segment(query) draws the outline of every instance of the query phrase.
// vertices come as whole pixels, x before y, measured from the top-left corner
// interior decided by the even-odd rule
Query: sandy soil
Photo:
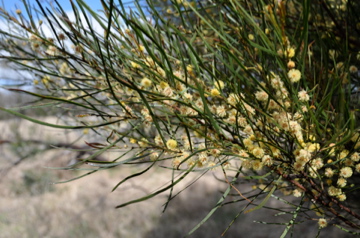
[[[26,143],[27,140],[45,140],[52,143],[75,141],[83,132],[71,132],[64,134],[61,130],[41,127],[22,120],[12,120],[0,122],[1,140],[12,142],[0,144],[0,167],[1,171],[0,190],[0,236],[4,238],[23,237],[98,237],[144,238],[183,237],[214,207],[227,185],[218,181],[215,177],[223,178],[221,172],[212,172],[208,173],[170,202],[166,212],[162,212],[168,197],[169,193],[163,193],[152,199],[115,210],[115,206],[153,192],[165,185],[171,180],[171,170],[155,167],[145,174],[128,181],[111,193],[112,188],[122,179],[146,168],[142,166],[124,166],[98,172],[84,178],[62,184],[54,184],[54,182],[65,181],[90,171],[75,171],[52,169],[48,167],[64,167],[77,155],[74,151],[55,149],[45,152],[39,152],[44,148],[38,145]],[[289,216],[283,215],[273,216],[279,212],[268,210],[258,210],[239,217],[223,237],[240,237],[253,238],[279,237],[284,229],[285,225],[265,225],[255,221],[262,221],[272,223],[289,221]],[[214,214],[209,221],[199,228],[191,237],[220,237],[234,218],[244,207],[246,203],[234,203],[223,207]],[[293,237],[315,237],[317,232],[316,222],[306,222],[295,227]],[[174,194],[190,184],[200,173],[193,173],[176,187]],[[340,237],[333,227],[327,227],[319,237]],[[24,158],[16,167],[10,165],[35,149],[39,150],[36,155]],[[85,141],[90,141],[95,137],[87,136],[78,140],[75,145],[83,146]],[[284,207],[274,199],[270,199],[268,206]],[[250,185],[243,185],[238,188],[244,193],[251,190]],[[235,191],[231,199],[240,199]],[[115,154],[105,154],[104,158],[111,158]],[[47,118],[51,122],[56,122],[55,118]],[[345,237],[341,232],[341,237]]]

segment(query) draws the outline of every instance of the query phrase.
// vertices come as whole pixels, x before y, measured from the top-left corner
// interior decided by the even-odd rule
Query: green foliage
[[[89,164],[93,167],[79,178],[101,170],[132,164],[139,164],[139,171],[119,182],[114,189],[137,176],[146,176],[152,165],[174,170],[169,184],[148,195],[116,206],[120,207],[143,201],[164,192],[169,192],[166,208],[175,196],[174,187],[191,173],[204,173],[216,170],[223,176],[219,181],[228,185],[213,209],[189,234],[199,228],[215,211],[223,206],[230,194],[239,205],[239,216],[260,209],[273,209],[267,206],[268,200],[275,198],[293,207],[291,220],[284,225],[283,238],[302,219],[319,221],[319,229],[333,223],[348,232],[357,232],[360,228],[356,205],[349,202],[359,188],[360,161],[357,105],[352,96],[359,87],[359,73],[356,66],[359,60],[359,17],[355,9],[360,9],[356,1],[263,1],[259,0],[237,1],[173,1],[164,8],[167,15],[161,14],[161,5],[147,1],[151,19],[138,4],[137,11],[128,11],[121,2],[103,1],[102,14],[88,7],[84,1],[78,0],[73,5],[73,19],[59,5],[51,9],[38,5],[38,12],[44,21],[38,22],[30,10],[14,16],[2,9],[0,14],[15,30],[0,31],[5,47],[9,54],[3,57],[32,72],[37,78],[34,83],[45,90],[43,94],[26,92],[31,95],[48,100],[63,108],[69,117],[78,118],[78,125],[55,125],[22,115],[11,108],[3,110],[41,124],[66,129],[90,129],[95,134],[102,136],[102,140],[87,144],[98,152],[76,165]],[[100,162],[92,159],[108,150],[126,150],[113,161]],[[243,195],[239,189],[241,183],[254,184],[255,195]],[[287,196],[299,197],[295,202],[287,201]],[[44,29],[51,29],[52,38],[45,35]]]
[[[19,189],[19,193],[21,191],[27,191],[32,195],[39,195],[46,192],[51,192],[55,189],[49,182],[57,179],[54,173],[48,172],[50,171],[45,171],[39,172],[31,170],[26,170],[28,171],[24,171],[23,177],[23,181],[24,185],[23,189]]]

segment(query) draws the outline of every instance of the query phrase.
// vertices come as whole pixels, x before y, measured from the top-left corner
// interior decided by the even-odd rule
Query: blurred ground
[[[224,179],[220,171],[209,172],[171,201],[165,212],[162,212],[169,193],[163,193],[152,199],[118,209],[114,208],[120,204],[153,192],[171,180],[171,171],[155,167],[150,171],[123,184],[115,191],[111,192],[114,186],[124,178],[146,168],[141,166],[124,166],[98,172],[84,178],[62,184],[53,183],[68,180],[90,171],[74,171],[54,169],[54,167],[65,167],[79,155],[74,149],[55,148],[62,143],[82,147],[86,146],[85,142],[98,142],[92,133],[84,138],[82,131],[67,131],[36,125],[20,119],[10,114],[0,111],[0,238],[32,238],[36,237],[63,238],[93,237],[100,238],[179,238],[184,236],[206,216],[211,209],[215,206],[226,186],[215,178]],[[260,209],[237,218],[223,237],[236,238],[267,238],[280,237],[286,225],[272,225],[259,223],[261,222],[286,224],[291,219],[291,215],[285,215],[275,210]],[[232,203],[218,209],[211,218],[189,237],[196,238],[213,238],[220,237],[240,211],[245,207],[246,203]],[[0,89],[0,106],[9,108],[29,105],[37,99],[28,95]],[[50,107],[22,108],[17,111],[32,117],[41,117],[51,123],[60,123],[57,118],[45,116],[63,113],[55,105]],[[317,221],[308,221],[296,225],[292,233],[288,233],[287,237],[303,238],[316,237],[318,230]],[[334,238],[351,236],[330,225],[322,231],[319,237]],[[174,194],[186,187],[201,174],[194,173],[178,185]],[[266,205],[283,210],[287,208],[272,197]],[[243,184],[238,187],[243,194],[252,190],[251,184]],[[107,159],[119,155],[122,151],[101,156]],[[241,199],[234,191],[228,200]],[[37,142],[47,142],[49,147]],[[290,200],[295,199],[290,196],[285,198]]]
[[[1,120],[0,127],[1,136],[0,140],[13,142],[0,144],[0,177],[0,237],[4,238],[23,237],[61,237],[148,238],[182,237],[201,221],[214,206],[221,195],[220,191],[224,190],[225,184],[216,180],[215,175],[221,178],[221,172],[212,172],[205,175],[196,183],[171,201],[166,211],[162,214],[163,206],[167,199],[168,193],[164,193],[149,200],[118,209],[114,207],[135,198],[146,195],[167,183],[171,178],[171,171],[157,167],[145,174],[122,185],[115,191],[111,192],[112,188],[122,179],[131,174],[145,168],[141,166],[125,166],[95,173],[84,178],[63,184],[53,184],[53,182],[64,181],[89,171],[74,171],[51,169],[47,167],[62,167],[67,165],[74,156],[74,152],[58,149],[45,152],[40,152],[44,147],[25,142],[34,139],[54,143],[75,141],[81,135],[81,131],[64,134],[60,130],[41,127],[19,119]],[[260,209],[239,217],[223,237],[239,237],[254,238],[279,237],[286,226],[260,224],[253,221],[278,222],[288,222],[291,218],[285,215],[273,216],[279,212]],[[223,207],[216,212],[211,219],[197,230],[191,237],[205,238],[221,237],[221,235],[237,214],[244,207],[245,203],[235,203]],[[295,227],[293,237],[316,237],[317,231],[317,222],[306,222]],[[337,228],[329,227],[324,230],[319,237],[347,237],[344,233],[337,233]],[[185,187],[199,174],[195,173],[178,186],[177,191]],[[267,205],[278,207],[285,207],[274,199],[270,199]],[[84,146],[84,141],[91,142],[91,137],[81,138],[74,144]],[[250,185],[243,185],[240,190],[244,192],[251,190]],[[25,157],[17,166],[11,167],[11,164],[18,162],[21,155]],[[38,152],[34,156],[26,157],[32,151]],[[46,118],[51,122],[56,122],[56,118]],[[111,158],[113,154],[105,154],[104,158]],[[239,199],[234,195],[231,199]]]

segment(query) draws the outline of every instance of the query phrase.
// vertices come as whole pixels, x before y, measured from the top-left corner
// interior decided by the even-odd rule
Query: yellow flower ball
[[[147,88],[151,86],[152,85],[152,81],[149,79],[145,77],[145,78],[142,79],[141,84],[142,86]]]
[[[325,228],[327,226],[327,222],[326,219],[322,218],[321,217],[318,221],[319,227],[321,228]]]
[[[177,141],[172,139],[169,139],[166,143],[167,147],[170,149],[176,149],[177,147]]]
[[[344,178],[348,178],[352,176],[353,172],[351,168],[349,167],[345,167],[341,169],[340,172],[340,176],[342,176]]]
[[[301,72],[299,70],[295,69],[291,69],[290,71],[289,69],[288,76],[289,78],[292,83],[294,83],[298,82],[301,78]]]
[[[220,96],[220,93],[218,89],[214,88],[215,89],[212,89],[210,93],[212,95],[210,96],[216,97]]]

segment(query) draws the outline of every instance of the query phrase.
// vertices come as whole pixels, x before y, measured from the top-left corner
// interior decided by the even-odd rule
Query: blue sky
[[[16,79],[19,78],[29,77],[28,73],[24,75],[21,72],[7,68],[6,67],[6,71],[3,67],[0,63],[0,92],[2,93],[5,91],[1,90],[1,86],[10,85],[14,85],[18,84]],[[0,7],[4,7],[7,11],[14,13],[16,9],[21,9],[24,13],[25,11],[22,1],[20,0],[0,0]],[[102,8],[100,0],[83,0],[91,7],[96,10]],[[71,9],[70,0],[58,0],[59,3],[65,11],[71,11]],[[37,10],[38,8],[38,4],[37,6],[36,0],[27,0],[27,2],[29,2],[31,6],[34,6]],[[39,0],[40,4],[41,2],[43,6],[50,6],[46,3],[53,1],[54,0]],[[72,1],[76,2],[76,0]]]
[[[6,66],[2,65],[0,59],[0,92],[2,86],[6,84],[11,84],[16,83],[15,81],[19,78],[24,78],[25,76],[21,76],[19,71],[15,71],[10,69]],[[0,0],[0,7],[4,7],[8,12],[15,14],[15,10],[20,9],[24,13],[24,17],[28,17],[25,12],[25,9],[21,0]],[[101,0],[82,0],[94,10],[98,10],[102,9]],[[72,8],[71,7],[70,0],[58,0],[58,2],[62,7],[69,15],[71,17]],[[43,7],[49,7],[49,2],[55,5],[54,0],[39,0]],[[40,9],[36,1],[37,0],[26,0],[30,5],[36,9]],[[134,5],[130,3],[134,0],[123,0],[124,5],[127,7],[134,7]],[[6,25],[1,25],[0,23],[0,28],[4,26],[7,27]],[[113,2],[118,3],[119,0],[116,0]],[[93,27],[96,29],[96,23]],[[99,30],[103,30],[102,28]],[[77,1],[73,0],[75,2]]]
[[[6,10],[15,14],[15,10],[20,9],[24,13],[25,13],[25,9],[21,0],[0,0],[0,7],[4,7]],[[103,9],[102,5],[101,4],[101,0],[83,0],[86,4],[90,6],[94,11]],[[126,9],[130,9],[130,8],[136,11],[135,6],[133,3],[136,0],[114,0],[114,4],[118,5],[119,1],[122,2]],[[72,12],[72,8],[70,2],[70,0],[57,0],[57,1],[65,11],[70,12]],[[50,7],[49,3],[53,4],[53,6],[57,6],[54,0],[39,0],[40,4],[44,7]],[[27,2],[35,9],[39,9],[38,3],[34,0],[24,0]],[[76,0],[73,0],[74,3],[76,3]],[[141,1],[139,2],[143,2],[145,1]],[[24,14],[25,16],[26,18],[26,14]]]
[[[4,5],[6,10],[13,10],[13,11],[19,8],[23,10],[23,5],[21,0],[2,0],[1,6],[2,5]],[[99,9],[103,8],[101,6],[100,0],[85,0],[86,3],[94,9]],[[65,11],[67,10],[71,10],[70,0],[58,0],[59,3]],[[27,0],[30,4],[30,5],[38,6],[36,0]],[[48,2],[55,2],[52,0],[39,0],[40,3],[44,3],[44,5]],[[73,1],[76,2],[76,0]]]

